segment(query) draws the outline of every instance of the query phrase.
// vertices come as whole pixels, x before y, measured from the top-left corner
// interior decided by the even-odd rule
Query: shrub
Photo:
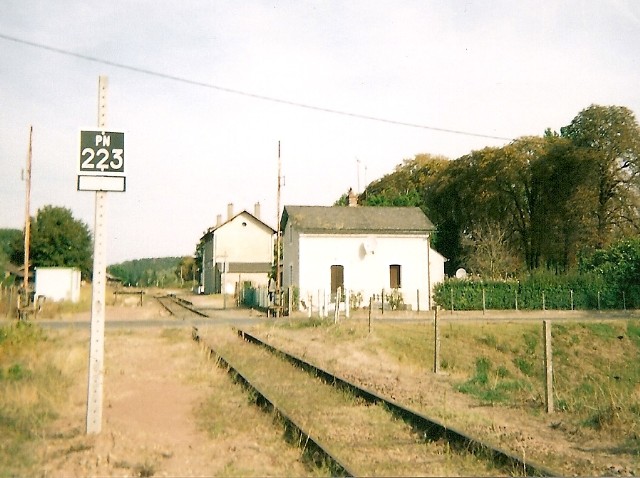
[[[525,375],[531,377],[534,375],[534,365],[531,361],[521,357],[516,357],[513,361],[517,368]]]
[[[536,272],[520,279],[507,281],[496,280],[486,281],[475,278],[463,279],[448,279],[434,287],[434,302],[445,309],[462,310],[482,310],[483,306],[487,309],[508,310],[512,309],[533,310],[549,309],[553,310],[590,309],[618,309],[640,307],[640,287],[626,284],[622,286],[614,282],[606,280],[605,276],[594,271],[575,274],[559,275],[548,272]]]

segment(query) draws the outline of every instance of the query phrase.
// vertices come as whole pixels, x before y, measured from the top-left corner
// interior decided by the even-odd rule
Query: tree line
[[[36,215],[30,218],[30,267],[75,267],[80,269],[83,280],[90,280],[92,275],[93,257],[92,237],[88,227],[83,221],[76,219],[68,208],[48,205],[38,209]],[[193,257],[167,257],[132,260],[109,266],[106,271],[121,280],[124,285],[137,286],[191,286],[198,278],[198,271]],[[24,232],[17,229],[0,229],[0,284],[7,286],[14,277],[8,274],[12,269],[9,264],[13,264],[13,269],[20,268],[24,262]]]
[[[475,151],[453,160],[439,156],[419,154],[397,166],[393,172],[369,184],[359,197],[359,204],[373,206],[419,206],[437,227],[431,244],[448,259],[447,273],[451,275],[460,267],[487,278],[505,278],[536,270],[545,269],[560,273],[576,271],[584,259],[620,241],[637,238],[640,231],[640,129],[633,113],[627,107],[592,105],[581,112],[558,132],[547,129],[542,136],[519,137],[503,147],[489,147]]]
[[[79,268],[84,279],[90,277],[92,268],[92,238],[88,227],[83,221],[75,219],[72,213],[68,208],[48,205],[39,209],[34,217],[30,217],[30,233],[29,256],[30,267],[74,267]],[[19,266],[24,265],[24,232],[16,229],[1,229],[0,234],[0,272],[6,272],[9,263]]]
[[[174,287],[191,286],[199,279],[194,268],[195,263],[192,257],[163,257],[161,258],[146,258],[127,261],[109,266],[107,269],[108,273],[120,279],[125,286],[145,287],[149,286],[166,287]]]

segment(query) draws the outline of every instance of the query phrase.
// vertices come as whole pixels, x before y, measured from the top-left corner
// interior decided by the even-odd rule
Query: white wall
[[[430,274],[431,290],[431,294],[433,297],[433,292],[435,285],[439,283],[444,282],[445,277],[445,273],[444,269],[447,259],[439,253],[433,249],[430,249],[429,252]]]
[[[81,274],[79,269],[69,268],[45,268],[39,267],[35,269],[35,293],[36,297],[42,296],[54,301],[70,301],[75,303],[79,302],[80,296]]]
[[[215,292],[216,275],[214,269],[216,263],[273,263],[273,248],[274,242],[272,230],[244,211],[214,231],[205,244],[203,257],[204,261],[204,293],[209,294]],[[222,273],[220,279],[223,283],[220,288],[230,294],[234,293],[236,283],[239,277],[237,273]],[[268,274],[253,274],[246,273],[241,276],[240,281],[251,281],[255,286],[266,285],[268,281]]]
[[[215,231],[216,241],[214,253],[217,257],[217,262],[272,262],[273,248],[273,233],[262,224],[257,222],[254,218],[247,214],[240,214],[230,221]]]
[[[283,258],[285,277],[283,282],[285,286],[296,285],[300,288],[300,297],[312,296],[317,297],[318,291],[330,293],[331,265],[344,265],[344,287],[355,293],[360,292],[366,302],[372,294],[381,294],[383,287],[387,294],[390,290],[390,281],[389,266],[393,264],[401,265],[401,285],[400,290],[403,294],[405,304],[410,304],[413,310],[417,310],[417,291],[420,290],[420,308],[424,310],[428,307],[428,242],[426,236],[348,235],[294,235],[294,243],[290,245],[289,240],[285,233],[285,251],[288,246],[292,252]],[[299,257],[299,270],[296,266],[296,251]],[[293,266],[293,277],[289,277],[290,266]]]

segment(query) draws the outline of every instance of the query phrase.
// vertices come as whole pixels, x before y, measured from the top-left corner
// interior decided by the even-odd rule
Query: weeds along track
[[[173,316],[177,318],[183,319],[191,318],[195,315],[202,317],[208,317],[208,315],[194,307],[192,303],[184,299],[179,298],[174,295],[166,295],[162,296],[155,296],[155,298],[162,306],[166,310]]]
[[[318,466],[328,468],[331,475],[354,476],[462,476],[531,475],[551,476],[555,473],[522,461],[502,451],[493,449],[454,430],[447,429],[440,424],[405,408],[372,392],[364,390],[305,361],[287,354],[243,331],[223,337],[218,333],[203,338],[195,327],[192,337],[201,343],[205,351],[230,373],[234,380],[244,386],[258,405],[274,412],[284,425],[287,437],[301,447],[303,453]]]

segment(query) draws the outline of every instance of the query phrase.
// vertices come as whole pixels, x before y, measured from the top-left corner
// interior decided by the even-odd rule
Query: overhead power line
[[[438,127],[362,114],[313,105],[244,91],[164,73],[91,56],[7,35],[0,33],[0,39],[13,42],[72,57],[156,77],[182,83],[261,100],[316,111],[384,123],[446,133],[497,140],[511,141],[512,138]]]

